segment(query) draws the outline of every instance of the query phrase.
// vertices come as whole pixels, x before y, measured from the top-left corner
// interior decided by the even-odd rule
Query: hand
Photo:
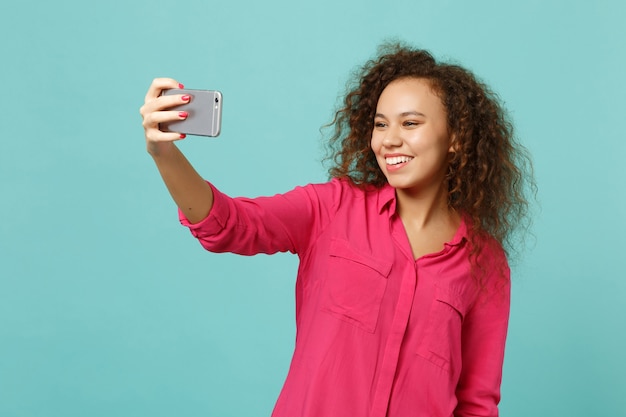
[[[162,91],[168,89],[180,89],[184,86],[171,78],[155,78],[147,91],[143,105],[140,109],[140,113],[143,119],[143,125],[145,132],[147,150],[152,156],[156,156],[165,150],[172,147],[174,142],[185,138],[184,134],[173,132],[164,132],[159,129],[159,123],[171,121],[183,120],[187,117],[187,113],[168,109],[189,102],[191,96],[180,94],[161,96]]]

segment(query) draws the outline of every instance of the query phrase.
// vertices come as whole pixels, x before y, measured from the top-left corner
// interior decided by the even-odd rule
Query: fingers
[[[143,125],[145,129],[154,128],[152,127],[158,126],[159,123],[169,122],[183,120],[188,117],[188,113],[184,111],[162,111],[149,113],[144,117]]]
[[[156,128],[152,128],[145,131],[146,143],[148,147],[159,144],[177,141],[185,138],[187,135],[176,132],[164,132]]]
[[[170,141],[184,138],[184,136],[176,132],[164,132],[159,129],[159,125],[160,123],[184,120],[188,117],[188,113],[184,111],[162,111],[158,112],[153,112],[149,113],[144,117],[143,126],[145,130],[146,138],[149,141]]]
[[[162,123],[187,119],[188,115],[185,111],[170,110],[171,108],[190,102],[192,96],[184,94],[178,94],[163,96],[162,91],[168,89],[182,89],[183,85],[171,78],[155,78],[152,82],[145,97],[145,101],[139,110],[143,120],[142,124],[145,131],[145,136],[148,146],[153,152],[163,144],[179,140],[185,138],[185,135],[175,132],[164,132],[159,129],[159,124]]]
[[[169,89],[184,88],[182,84],[175,80],[171,78],[155,78],[152,82],[145,97],[146,102],[150,100],[154,99],[160,96],[163,90]]]
[[[179,94],[164,96],[161,95],[164,90],[175,89],[180,89],[184,88],[183,84],[171,78],[155,78],[152,82],[145,97],[144,103],[139,112],[144,116],[149,112],[162,110],[171,107],[189,102],[191,98],[187,95]]]
[[[141,116],[144,120],[149,117],[153,113],[162,111],[180,105],[189,103],[191,99],[190,95],[177,94],[175,95],[159,96],[155,98],[151,99],[147,101],[141,106],[140,111]]]
[[[172,142],[184,139],[187,135],[175,132],[164,132],[157,129],[151,129],[146,131],[146,141],[148,146],[152,143]]]

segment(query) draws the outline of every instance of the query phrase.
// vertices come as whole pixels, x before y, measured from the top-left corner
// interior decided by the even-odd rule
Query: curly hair
[[[454,64],[438,62],[429,52],[394,43],[383,45],[377,58],[369,61],[357,72],[340,109],[336,111],[333,121],[334,133],[329,142],[329,159],[333,164],[329,171],[330,177],[345,178],[360,188],[382,187],[387,181],[370,146],[374,120],[378,99],[382,92],[392,81],[402,78],[424,78],[441,100],[447,112],[447,122],[454,152],[450,159],[447,177],[449,206],[470,219],[470,240],[474,259],[478,259],[485,236],[494,237],[508,254],[515,251],[512,240],[520,235],[514,232],[529,225],[527,192],[535,189],[530,158],[525,148],[518,143],[513,133],[513,127],[505,110],[489,87],[477,79],[470,71]]]

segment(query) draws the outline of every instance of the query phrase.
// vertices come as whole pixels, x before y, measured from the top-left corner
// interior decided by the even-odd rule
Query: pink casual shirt
[[[300,262],[296,284],[296,344],[288,375],[273,412],[273,417],[424,417],[497,416],[509,306],[509,272],[504,253],[498,245],[487,245],[479,261],[487,273],[481,291],[469,273],[467,226],[463,221],[453,239],[439,252],[414,259],[403,225],[396,212],[395,190],[389,186],[364,191],[343,180],[334,179],[329,183],[299,187],[285,194],[258,198],[229,198],[214,188],[215,202],[209,216],[198,224],[191,224],[180,214],[181,221],[207,250],[247,255],[288,251],[298,254]]]

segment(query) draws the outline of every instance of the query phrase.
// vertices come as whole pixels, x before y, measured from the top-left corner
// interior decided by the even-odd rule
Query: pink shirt
[[[181,221],[208,251],[231,252],[247,255],[288,251],[298,254],[300,262],[296,284],[296,344],[288,375],[273,412],[273,417],[404,417],[497,416],[509,306],[508,268],[503,251],[496,245],[488,245],[481,259],[487,275],[483,290],[479,291],[469,271],[466,223],[462,223],[453,239],[440,252],[414,259],[403,225],[396,213],[395,190],[389,186],[364,192],[342,180],[333,179],[329,183],[299,187],[285,194],[252,199],[227,197],[214,188],[215,202],[209,216],[198,224],[190,224],[181,213]],[[497,265],[504,265],[506,277],[497,276]]]

